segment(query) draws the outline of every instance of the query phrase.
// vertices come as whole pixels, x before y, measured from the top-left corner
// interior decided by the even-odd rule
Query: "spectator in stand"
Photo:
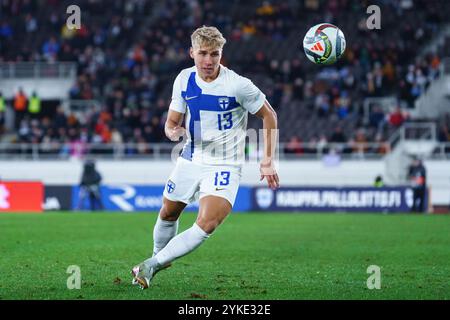
[[[407,118],[406,114],[402,111],[400,107],[396,107],[394,111],[389,115],[389,122],[392,126],[397,128],[401,126],[406,120]]]
[[[427,209],[425,201],[427,189],[426,184],[427,177],[426,170],[421,160],[415,157],[412,163],[409,168],[408,173],[408,177],[410,181],[411,185],[413,189],[413,205],[411,211],[416,212],[422,213]]]
[[[156,142],[164,140],[163,139],[163,133],[164,131],[161,125],[160,118],[156,116],[153,116],[151,120],[151,126],[153,134],[153,137],[152,142]]]
[[[304,150],[303,148],[303,144],[301,140],[298,136],[292,136],[288,143],[286,144],[284,152],[288,154],[293,154],[298,155],[303,154]]]
[[[372,150],[373,153],[378,154],[386,154],[390,151],[390,147],[388,142],[385,142],[381,133],[377,133],[374,140],[375,145],[373,149]]]
[[[381,66],[381,64],[378,60],[375,64],[373,71],[373,75],[374,95],[377,96],[383,96],[385,93],[384,79],[383,72]]]
[[[86,143],[80,139],[76,133],[74,132],[70,142],[69,144],[70,146],[70,155],[72,159],[83,159],[86,153],[87,149]]]
[[[15,113],[15,128],[18,129],[20,125],[26,116],[27,106],[27,97],[23,91],[21,87],[20,87],[14,98],[13,104]]]
[[[67,118],[63,109],[62,106],[58,106],[56,112],[56,114],[53,119],[54,128],[57,130],[58,130],[61,128],[66,128],[67,126]]]
[[[0,43],[4,41],[8,41],[12,39],[14,34],[13,28],[11,26],[5,19],[4,21],[2,21],[0,28]]]
[[[326,137],[325,134],[321,134],[318,141],[317,142],[317,152],[320,154],[327,153],[328,151],[328,147],[327,149],[328,142]]]
[[[374,187],[379,188],[384,187],[384,183],[383,179],[381,175],[378,175],[375,179],[374,183]]]
[[[25,28],[27,33],[33,33],[37,31],[38,30],[38,26],[37,21],[35,17],[28,13],[25,17]]]
[[[378,131],[383,131],[384,127],[386,123],[386,116],[380,106],[374,106],[369,115],[369,125],[374,128]]]
[[[317,153],[317,140],[318,140],[316,136],[312,136],[307,143],[305,143],[304,153],[307,154],[313,154]]]
[[[260,7],[258,7],[256,11],[257,15],[262,16],[270,16],[274,14],[275,13],[275,9],[272,4],[268,1],[264,1]]]
[[[18,142],[26,142],[24,143],[30,142],[31,138],[30,140],[31,133],[29,121],[25,119],[23,119],[20,124],[20,126],[18,130]]]
[[[347,138],[344,133],[341,126],[337,126],[334,131],[329,140],[330,143],[345,143],[347,142]]]
[[[28,103],[28,111],[32,119],[36,119],[40,118],[41,108],[41,100],[37,94],[36,91],[33,91]]]
[[[54,36],[53,36],[43,44],[42,49],[42,53],[44,57],[47,61],[52,62],[57,60],[57,56],[60,48],[59,44]]]
[[[0,92],[0,135],[3,133],[4,129],[3,127],[5,122],[6,103],[6,102],[3,96],[1,90]]]
[[[102,143],[106,143],[107,144],[111,143],[112,138],[112,134],[110,128],[108,124],[105,124],[100,134],[102,138]]]
[[[450,135],[448,127],[448,125],[444,123],[444,124],[441,125],[439,130],[438,137],[439,142],[447,143],[450,142]]]
[[[343,90],[340,94],[339,98],[337,100],[337,114],[338,116],[341,120],[346,118],[349,114],[350,110],[351,99],[347,91]]]
[[[111,131],[111,143],[119,145],[122,143],[123,143],[123,138],[120,132],[117,128],[113,127]]]
[[[358,129],[355,135],[355,137],[352,144],[353,146],[353,152],[360,154],[363,154],[367,152],[368,148],[367,141],[368,143],[365,131],[363,128],[359,128],[361,129]]]
[[[9,17],[22,17],[18,28],[6,18],[0,22],[0,61],[73,61],[77,63],[77,80],[70,91],[71,99],[95,99],[107,105],[112,117],[111,121],[103,121],[109,128],[116,127],[124,142],[135,141],[134,128],[141,128],[141,139],[154,142],[166,141],[157,125],[152,125],[152,117],[157,116],[161,120],[170,98],[170,84],[176,71],[190,63],[185,51],[188,46],[187,32],[195,26],[203,24],[221,24],[237,47],[250,38],[255,40],[257,51],[239,54],[239,49],[230,60],[222,63],[232,63],[245,74],[255,74],[282,117],[284,112],[292,112],[291,106],[304,106],[313,111],[306,117],[299,118],[297,124],[300,128],[306,122],[314,121],[317,114],[324,119],[343,119],[352,127],[359,127],[364,118],[360,109],[367,96],[394,95],[411,107],[433,79],[438,76],[445,44],[439,47],[435,52],[424,57],[419,56],[419,50],[424,47],[424,42],[439,31],[450,8],[450,1],[437,2],[424,0],[406,1],[388,1],[392,10],[383,11],[383,25],[393,25],[401,18],[402,24],[397,28],[390,28],[388,32],[368,32],[365,19],[360,20],[356,28],[352,27],[358,19],[355,14],[363,9],[363,3],[331,0],[307,0],[298,2],[266,1],[258,3],[247,17],[240,2],[227,2],[231,14],[223,14],[223,1],[189,2],[179,1],[160,2],[144,0],[115,6],[111,12],[101,10],[101,2],[94,1],[85,9],[88,14],[83,16],[81,30],[68,30],[58,12],[65,11],[64,2],[56,1],[50,6],[35,6],[26,1],[8,1],[2,4],[2,11]],[[339,63],[318,69],[302,55],[292,55],[289,41],[296,31],[311,24],[310,19],[321,21],[330,20],[347,32],[345,36],[352,39]],[[58,114],[53,117],[51,141],[58,141],[57,133],[67,119]],[[98,114],[94,116],[80,115],[88,119],[85,134],[92,142]],[[371,116],[370,126],[378,129],[373,132],[383,132],[383,114]],[[317,137],[331,134],[326,127],[319,125],[310,133]],[[289,141],[290,131],[280,131],[280,141]],[[17,135],[21,120],[18,116],[14,127]],[[155,19],[146,19],[147,12],[155,12]],[[400,125],[404,120],[393,118],[394,126]],[[366,134],[367,141],[374,141],[374,137]],[[142,116],[144,108],[151,114]],[[97,134],[95,140],[105,140]],[[134,34],[131,30],[144,30]],[[37,33],[48,36],[36,37]],[[18,45],[37,43],[31,46]],[[142,118],[151,119],[143,123]],[[161,99],[164,107],[159,107]]]
[[[336,143],[343,144],[348,142],[348,140],[343,131],[341,126],[337,126],[333,132],[329,140],[330,143]],[[335,153],[340,154],[344,152],[345,151],[347,151],[345,146],[339,145],[341,146],[335,146],[331,147],[337,152]]]
[[[324,93],[321,93],[316,96],[315,101],[315,108],[317,111],[317,115],[322,118],[326,117],[329,115],[330,107],[330,99],[328,94]]]

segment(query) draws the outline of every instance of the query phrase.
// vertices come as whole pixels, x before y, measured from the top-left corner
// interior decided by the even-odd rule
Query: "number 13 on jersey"
[[[232,112],[228,112],[228,113],[221,114],[220,112],[218,115],[218,129],[221,130],[226,130],[232,128],[233,124],[232,119]]]

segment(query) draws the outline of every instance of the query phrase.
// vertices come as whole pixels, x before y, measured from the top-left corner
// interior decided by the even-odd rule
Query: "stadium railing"
[[[441,69],[442,73],[441,74],[449,75],[450,73],[450,57],[445,57],[447,58],[444,58],[441,65]]]
[[[77,118],[81,123],[85,123],[87,117],[89,113],[101,112],[102,105],[100,101],[92,99],[92,100],[69,99],[63,100],[62,106],[66,113],[67,114],[71,113],[75,114]]]
[[[87,158],[118,160],[127,160],[144,159],[149,160],[168,159],[179,154],[182,148],[183,144],[163,143],[93,143],[71,142],[64,143],[56,142],[44,142],[42,143],[0,143],[0,160],[9,160],[13,159],[30,160],[66,160],[76,158],[82,159]],[[389,143],[365,143],[350,142],[346,143],[328,143],[324,144],[310,143],[301,143],[293,147],[288,143],[280,143],[278,147],[278,156],[280,160],[311,159],[323,159],[327,156],[332,162],[332,157],[339,157],[339,159],[380,159],[392,149]],[[247,145],[245,155],[247,160],[256,160],[261,159],[262,153],[262,146],[253,145]]]
[[[444,143],[440,143],[436,146],[432,155],[431,156],[432,159],[444,159],[442,160],[450,159],[450,142],[446,142]]]
[[[364,98],[363,104],[364,120],[364,124],[369,124],[370,120],[370,115],[374,107],[379,107],[386,114],[388,114],[401,104],[396,97],[388,96],[385,97],[370,97]]]
[[[53,63],[37,62],[15,62],[13,63],[0,63],[0,79],[34,78],[36,79],[49,78],[75,78],[77,73],[76,63],[72,62],[57,62]]]

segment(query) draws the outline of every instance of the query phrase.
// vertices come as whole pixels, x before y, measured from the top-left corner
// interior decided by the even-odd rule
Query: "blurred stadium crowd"
[[[66,8],[75,1],[40,0],[0,0],[0,62],[45,61],[77,61],[77,79],[70,91],[71,99],[98,100],[102,109],[96,112],[87,110],[82,118],[59,107],[50,117],[29,113],[27,108],[32,98],[18,93],[14,99],[5,103],[16,110],[16,141],[38,143],[64,142],[75,143],[166,142],[163,127],[174,78],[181,69],[193,65],[188,53],[191,31],[204,24],[217,26],[228,40],[224,50],[223,64],[248,77],[263,90],[278,113],[281,126],[280,141],[287,142],[285,152],[299,154],[312,152],[304,142],[325,148],[329,142],[349,143],[344,152],[358,151],[351,143],[384,142],[408,117],[415,100],[422,94],[432,80],[439,76],[439,67],[443,57],[450,55],[450,40],[437,51],[423,55],[420,51],[448,18],[450,1],[404,0],[382,0],[382,26],[380,30],[368,30],[366,25],[368,1],[330,0],[277,1],[197,0],[148,1],[142,0],[115,1],[97,0],[76,1],[81,10],[81,30],[69,30],[66,26]],[[310,26],[326,21],[341,27],[347,39],[347,49],[342,59],[333,66],[319,67],[309,62],[303,54],[302,38]],[[378,107],[373,108],[369,117],[364,117],[363,101],[368,97],[381,97],[395,95],[401,103],[389,113]],[[440,141],[450,141],[448,116],[441,125]],[[373,153],[386,153],[387,147],[377,146]],[[249,126],[258,127],[259,123],[252,118]]]

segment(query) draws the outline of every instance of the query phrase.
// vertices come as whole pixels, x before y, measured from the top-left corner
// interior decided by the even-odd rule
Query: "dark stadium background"
[[[190,43],[190,33],[197,27],[204,24],[217,26],[228,40],[224,50],[223,64],[252,79],[264,91],[279,114],[283,128],[280,132],[282,142],[294,141],[295,136],[303,143],[316,142],[322,138],[329,142],[367,142],[386,141],[403,121],[394,115],[382,126],[377,113],[367,122],[363,116],[363,100],[368,97],[395,96],[404,114],[414,107],[414,102],[438,75],[443,59],[449,55],[448,38],[429,50],[428,45],[443,32],[449,9],[448,1],[382,1],[382,24],[380,30],[368,30],[366,26],[368,1],[269,1],[266,7],[263,1],[78,1],[50,1],[2,1],[1,12],[2,16],[0,58],[1,63],[40,62],[76,62],[76,79],[68,92],[61,92],[61,101],[68,95],[71,100],[97,100],[100,109],[81,123],[79,117],[56,116],[57,102],[43,99],[43,108],[39,118],[46,118],[37,131],[29,121],[24,126],[30,129],[27,135],[18,131],[2,129],[2,141],[29,142],[55,141],[62,142],[85,134],[88,142],[92,142],[95,132],[102,137],[101,142],[111,142],[112,136],[125,142],[141,142],[153,143],[167,141],[161,130],[164,113],[170,98],[172,81],[180,69],[191,66],[192,62],[187,53]],[[349,41],[344,57],[332,68],[319,68],[307,60],[302,50],[302,37],[310,26],[327,20],[340,27]],[[65,28],[66,7],[76,3],[81,9],[81,29],[70,31]],[[440,119],[440,139],[444,142],[449,119],[444,113]],[[3,92],[8,105],[12,104],[15,92]],[[344,136],[333,134],[336,126],[342,127]],[[106,128],[95,128],[101,121]],[[32,88],[24,88],[28,95]],[[382,148],[373,152],[387,152]],[[385,114],[395,110],[384,110]]]
[[[237,250],[242,257],[251,250],[243,280],[236,265],[228,274],[207,259],[218,248],[215,244],[186,261],[187,268],[195,274],[202,266],[220,283],[211,289],[208,276],[178,287],[177,279],[161,276],[156,285],[164,289],[152,298],[273,299],[448,299],[449,224],[450,186],[450,0],[399,0],[369,1],[331,0],[269,1],[204,0],[126,1],[0,0],[0,247],[6,251],[0,275],[0,299],[147,299],[128,288],[127,268],[148,251],[151,244],[151,230],[161,203],[163,186],[173,164],[170,160],[174,145],[165,137],[163,129],[174,79],[181,70],[194,64],[188,54],[191,32],[201,25],[216,25],[226,38],[222,64],[252,80],[265,94],[278,115],[280,191],[272,192],[258,179],[258,153],[250,143],[246,149],[247,164],[234,212],[216,236],[221,247],[242,236]],[[348,46],[342,58],[332,66],[318,66],[307,60],[301,43],[308,28],[322,22],[333,23],[343,31]],[[105,212],[93,213],[87,203],[79,202],[79,184],[83,162],[94,159],[103,178],[101,193]],[[411,213],[412,190],[408,172],[413,157],[421,159],[427,171],[427,197],[423,214]],[[365,286],[367,265],[380,263],[387,272],[386,290],[374,295]],[[65,289],[66,269],[69,264],[81,264],[87,273],[83,287],[93,287],[81,294]],[[68,6],[77,5],[81,11],[81,29],[69,30],[66,25]],[[377,4],[381,11],[381,29],[367,29],[368,6]],[[280,286],[273,286],[269,275],[257,280],[266,263],[281,269]],[[276,264],[281,257],[296,265],[300,278],[291,277],[289,269]],[[39,113],[28,112],[34,91],[41,105]],[[272,251],[260,245],[265,241],[280,249],[286,236],[290,247]],[[38,243],[41,263],[35,264],[28,256]],[[18,280],[16,271],[29,268],[41,278],[30,275]],[[222,265],[233,263],[237,257],[225,249]],[[249,116],[249,128],[261,129],[261,120]],[[386,185],[375,188],[374,179],[381,175]],[[184,277],[182,267],[166,274]],[[27,281],[35,283],[35,291],[26,290]],[[135,245],[136,237],[139,243],[134,253],[124,249]],[[188,213],[182,227],[195,218]],[[25,212],[44,212],[38,215],[15,214]],[[104,271],[94,267],[104,260]],[[190,288],[199,280],[199,292]],[[17,95],[20,88],[25,92],[22,98]],[[268,255],[261,260],[258,250]],[[65,250],[74,245],[74,254]],[[189,211],[198,210],[195,203]]]

